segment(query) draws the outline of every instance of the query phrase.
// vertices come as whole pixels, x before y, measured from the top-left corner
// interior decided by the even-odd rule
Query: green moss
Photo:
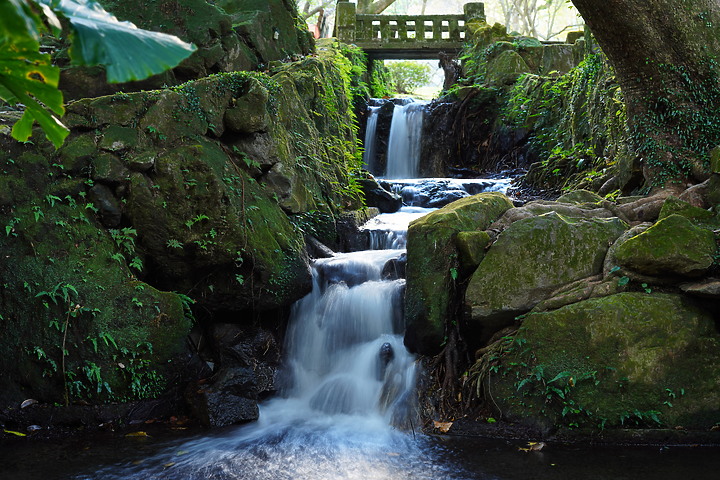
[[[629,239],[617,247],[616,252],[617,261],[623,266],[647,275],[668,275],[697,276],[707,271],[713,263],[713,256],[716,250],[715,238],[711,231],[695,226],[686,218],[677,214],[673,214],[662,219],[642,233]]]
[[[484,193],[456,201],[411,223],[408,232],[407,287],[405,301],[405,307],[407,323],[406,332],[406,343],[414,349],[422,353],[433,354],[439,350],[444,336],[446,322],[454,317],[452,301],[456,292],[455,285],[462,280],[459,276],[460,268],[456,238],[459,232],[483,230],[513,205],[508,198],[498,193]]]
[[[546,299],[551,292],[568,283],[599,273],[609,246],[625,230],[626,225],[616,218],[608,219],[586,219],[566,217],[554,212],[520,220],[514,223],[501,234],[488,252],[471,278],[466,293],[466,302],[471,309],[472,322],[485,329],[497,329],[512,322],[515,316],[527,312],[540,301]]]
[[[720,419],[718,404],[720,390],[715,379],[720,368],[719,339],[710,315],[676,295],[623,293],[599,299],[587,300],[552,312],[527,315],[515,340],[515,347],[503,359],[497,375],[492,376],[494,399],[509,415],[530,418],[540,423],[550,422],[560,426],[602,428],[626,426],[678,426],[709,428]]]

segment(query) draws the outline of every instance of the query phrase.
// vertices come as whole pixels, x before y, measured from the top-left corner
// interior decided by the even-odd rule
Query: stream
[[[405,117],[405,126],[392,130],[387,174],[382,181],[403,196],[405,206],[399,212],[379,215],[362,227],[369,235],[371,250],[339,254],[313,262],[313,291],[293,306],[285,348],[284,388],[279,396],[260,406],[260,418],[256,423],[208,432],[160,432],[134,437],[103,434],[56,443],[27,444],[17,441],[0,446],[0,477],[18,479],[118,479],[327,480],[536,479],[716,479],[720,458],[705,448],[604,448],[552,446],[537,452],[522,452],[523,441],[421,435],[414,388],[418,372],[415,358],[404,349],[402,303],[405,280],[396,273],[404,260],[407,224],[450,200],[482,191],[506,191],[508,179],[455,180],[451,179],[412,179],[417,166],[414,130],[423,108],[412,102],[399,108]],[[395,165],[406,158],[411,165]]]

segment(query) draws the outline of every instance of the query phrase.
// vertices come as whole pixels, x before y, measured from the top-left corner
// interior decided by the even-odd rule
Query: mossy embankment
[[[1,283],[0,322],[4,331],[0,346],[8,354],[0,362],[0,410],[5,424],[22,429],[26,413],[55,405],[102,405],[168,396],[176,402],[187,382],[212,375],[209,385],[243,360],[245,389],[231,389],[247,406],[274,389],[271,372],[278,366],[279,336],[290,305],[310,289],[309,259],[304,240],[306,233],[319,236],[329,243],[336,241],[335,221],[343,212],[363,207],[353,175],[360,166],[353,109],[353,64],[329,44],[318,54],[275,63],[267,73],[233,72],[213,74],[172,87],[80,99],[69,104],[64,119],[72,133],[57,152],[37,132],[28,144],[18,144],[8,135],[16,114],[5,113],[2,123],[0,222]],[[252,420],[228,415],[225,406],[224,423]],[[28,398],[39,402],[21,411],[20,404]],[[46,428],[52,419],[29,415]],[[112,419],[111,412],[94,418]],[[73,415],[57,415],[71,422]]]

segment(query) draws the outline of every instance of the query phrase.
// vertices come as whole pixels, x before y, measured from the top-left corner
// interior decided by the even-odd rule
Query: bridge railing
[[[459,45],[466,40],[466,24],[472,20],[485,20],[484,3],[469,3],[464,5],[464,15],[376,15],[356,14],[356,4],[349,2],[338,2],[336,23],[338,40],[345,43],[354,43],[361,47],[388,48],[415,48],[424,46]]]

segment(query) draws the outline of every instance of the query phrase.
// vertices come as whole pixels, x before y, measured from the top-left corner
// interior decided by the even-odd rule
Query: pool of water
[[[527,479],[548,480],[639,480],[717,480],[720,469],[720,447],[581,447],[549,444],[540,452],[523,452],[524,442],[449,436],[429,436],[390,429],[382,422],[369,422],[365,419],[349,415],[342,418],[297,419],[296,424],[286,422],[280,427],[273,426],[274,419],[243,427],[236,427],[208,434],[204,432],[191,434],[165,431],[148,431],[150,436],[127,436],[109,433],[75,437],[61,442],[20,439],[0,443],[0,478],[29,480],[42,479],[179,479],[325,480],[333,479],[360,480],[441,479],[458,480],[523,480]]]

